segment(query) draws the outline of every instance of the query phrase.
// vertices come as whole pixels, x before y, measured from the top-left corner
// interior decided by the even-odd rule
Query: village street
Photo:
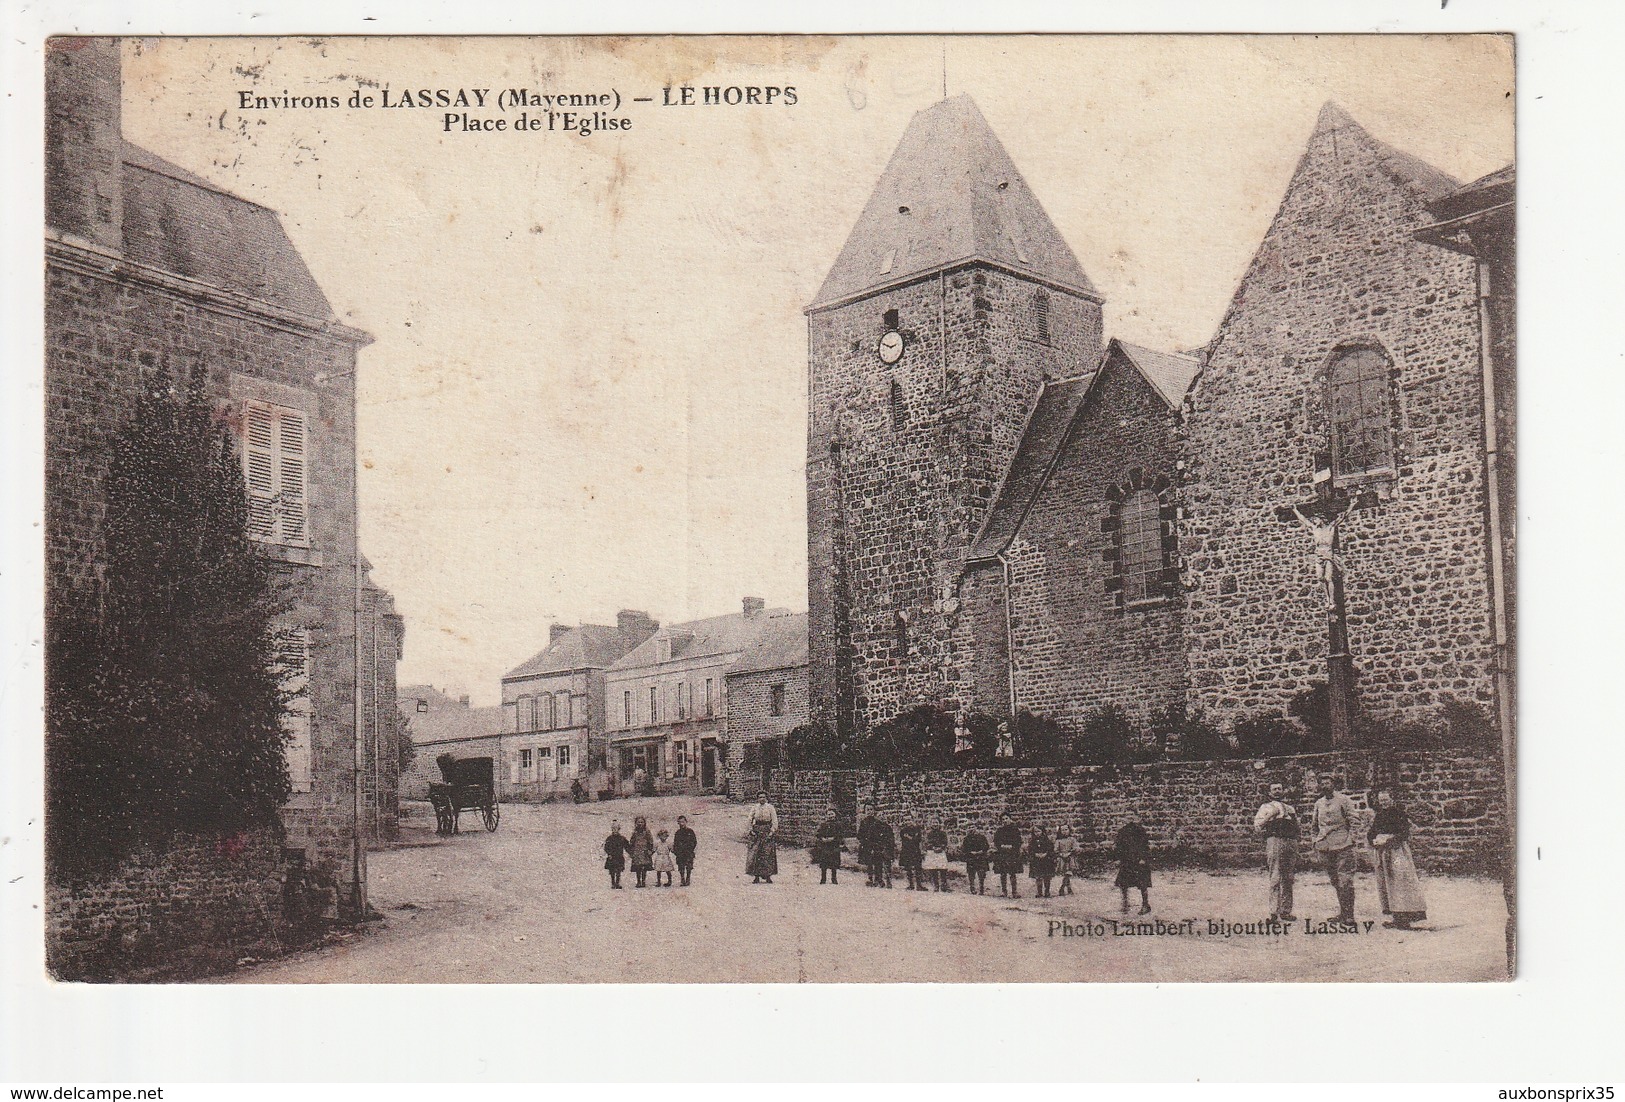
[[[1360,878],[1357,912],[1374,925],[1360,934],[1306,936],[1301,919],[1288,936],[1210,936],[1208,919],[1255,922],[1264,915],[1265,881],[1262,872],[1157,871],[1151,918],[1170,924],[1193,918],[1194,935],[1111,936],[1109,919],[1120,918],[1116,892],[1100,873],[1076,882],[1076,896],[1037,900],[1025,878],[1020,901],[1000,898],[992,876],[989,896],[936,892],[868,889],[861,873],[843,873],[839,886],[821,886],[804,850],[780,848],[780,874],[771,885],[754,885],[744,871],[744,808],[714,799],[654,798],[590,804],[505,804],[499,831],[488,835],[475,816],[464,816],[464,834],[436,839],[427,805],[414,804],[403,824],[404,845],[369,857],[373,905],[388,918],[382,929],[346,942],[240,971],[231,980],[249,983],[478,982],[822,982],[941,981],[1486,980],[1504,977],[1504,908],[1499,884],[1485,879],[1428,878],[1429,930],[1385,930],[1370,875]],[[674,829],[677,814],[686,814],[700,837],[693,886],[639,889],[609,890],[600,847],[613,817],[627,830],[638,813],[648,814],[652,829]],[[1323,874],[1311,870],[1299,877],[1297,914],[1319,921],[1335,908]],[[1108,936],[1050,936],[1051,920],[1103,924]]]

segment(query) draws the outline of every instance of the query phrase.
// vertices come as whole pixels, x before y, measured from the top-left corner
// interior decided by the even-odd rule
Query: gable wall
[[[1284,706],[1294,693],[1325,677],[1326,612],[1311,542],[1295,521],[1278,520],[1277,507],[1311,498],[1316,456],[1326,448],[1325,407],[1318,374],[1340,341],[1378,342],[1392,358],[1398,479],[1368,486],[1388,499],[1345,520],[1343,545],[1349,629],[1362,703],[1375,712],[1423,712],[1446,694],[1487,703],[1491,652],[1483,539],[1482,450],[1473,268],[1469,260],[1411,239],[1426,216],[1420,197],[1395,178],[1372,143],[1355,129],[1317,132],[1211,349],[1210,361],[1189,395],[1193,481],[1181,542],[1190,577],[1185,632],[1195,698],[1220,718]]]

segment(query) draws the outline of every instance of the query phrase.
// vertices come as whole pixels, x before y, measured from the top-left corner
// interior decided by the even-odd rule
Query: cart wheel
[[[498,804],[493,802],[484,808],[484,820],[486,828],[488,832],[493,832],[497,829],[500,819],[500,808]]]

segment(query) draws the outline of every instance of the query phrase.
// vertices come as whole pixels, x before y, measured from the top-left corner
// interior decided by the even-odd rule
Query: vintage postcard
[[[1515,426],[1514,50],[1511,35],[1139,36],[52,38],[45,64],[46,961],[57,981],[307,983],[1488,981],[1514,974]]]

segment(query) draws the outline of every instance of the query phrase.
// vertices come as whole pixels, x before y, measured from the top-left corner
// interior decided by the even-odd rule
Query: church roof
[[[1134,365],[1171,408],[1178,409],[1200,367],[1200,361],[1194,356],[1186,354],[1162,352],[1114,339],[1110,342]]]
[[[1185,393],[1199,370],[1200,360],[1190,355],[1157,351],[1113,338],[1108,344],[1097,369],[1088,375],[1046,384],[1030,416],[1004,482],[967,559],[982,562],[1001,554],[1014,538],[1056,462],[1060,451],[1088,396],[1114,356],[1133,367],[1173,410],[1179,409]]]
[[[907,128],[848,239],[809,310],[814,310],[972,260],[987,261],[1093,298],[1099,297],[1087,275],[971,98],[963,93],[918,112]]]
[[[273,211],[221,189],[205,179],[127,141],[123,143],[124,180],[123,251],[132,260],[282,308],[291,312],[325,321],[333,318],[333,310]]]

